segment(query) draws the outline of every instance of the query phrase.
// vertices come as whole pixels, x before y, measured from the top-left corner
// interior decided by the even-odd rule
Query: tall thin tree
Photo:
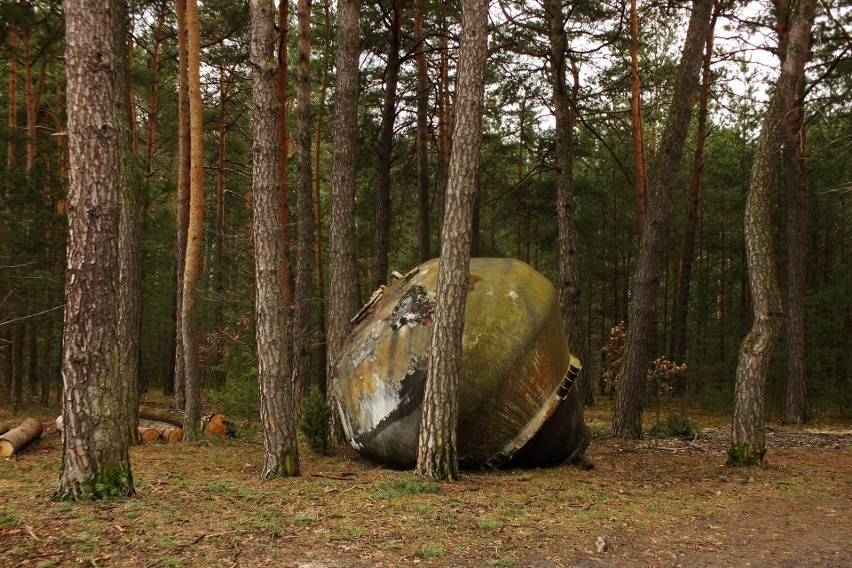
[[[476,184],[480,158],[485,66],[487,58],[488,20],[488,0],[462,0],[462,28],[457,86],[456,116],[450,160],[445,219],[442,225],[442,242],[434,323],[420,429],[416,471],[423,476],[445,480],[458,480],[458,462],[456,444],[456,431],[458,415],[458,385],[461,368],[462,341],[469,276],[473,217],[477,189]]]
[[[763,413],[765,382],[772,351],[780,334],[783,321],[783,310],[776,272],[776,266],[771,234],[770,197],[787,120],[786,116],[797,104],[800,83],[804,80],[804,69],[808,54],[811,29],[815,13],[816,0],[794,0],[791,4],[792,21],[781,71],[764,115],[751,172],[751,179],[746,201],[744,228],[749,287],[751,293],[754,321],[740,348],[736,376],[731,446],[729,452],[729,462],[736,464],[757,464],[762,462],[766,451]]]
[[[380,2],[381,10],[386,11],[384,18],[388,26],[388,53],[384,76],[385,85],[378,142],[375,221],[375,239],[372,288],[376,289],[387,282],[389,263],[391,198],[391,171],[393,155],[393,138],[396,113],[397,90],[401,60],[400,55],[402,13],[401,0],[390,0],[387,8]]]
[[[560,306],[570,348],[578,355],[584,363],[588,363],[588,350],[586,346],[580,301],[580,278],[578,241],[575,214],[576,207],[573,169],[574,163],[573,130],[577,117],[570,105],[572,100],[576,101],[576,89],[569,93],[567,86],[567,41],[562,0],[545,0],[545,9],[549,22],[551,80],[555,119],[557,174],[557,211],[559,238],[559,282],[558,289]],[[587,404],[593,403],[591,387],[587,386],[584,390]],[[581,380],[589,381],[584,375]]]
[[[202,109],[200,75],[200,32],[197,0],[186,0],[186,13],[190,145],[190,201],[181,311],[181,337],[183,345],[186,401],[184,427],[185,439],[191,440],[200,436],[200,397],[201,377],[198,363],[197,312],[198,282],[200,277],[204,180],[204,169]]]
[[[698,77],[711,16],[712,0],[694,0],[675,85],[660,146],[654,161],[649,186],[647,218],[643,230],[633,288],[623,362],[619,373],[612,432],[617,437],[641,437],[645,384],[654,336],[657,294],[673,200],[673,189],[682,156],[698,84]]]
[[[252,65],[252,82],[253,232],[255,256],[256,333],[264,460],[261,478],[299,475],[299,456],[296,431],[298,413],[294,403],[298,398],[294,390],[287,346],[287,308],[283,292],[284,282],[284,266],[278,212],[277,162],[277,64],[274,51],[274,3],[270,0],[252,0],[250,54]]]
[[[311,178],[311,93],[310,70],[311,44],[310,32],[311,0],[299,0],[297,6],[298,31],[297,86],[296,110],[297,116],[296,148],[297,166],[296,210],[297,218],[296,271],[293,320],[294,346],[294,374],[297,385],[301,388],[311,383],[311,314],[313,246],[313,220]]]
[[[336,91],[332,150],[331,193],[331,219],[329,225],[329,281],[327,351],[328,365],[327,374],[329,385],[326,395],[328,403],[332,410],[332,435],[336,443],[344,442],[333,392],[336,365],[341,348],[351,328],[350,319],[356,312],[358,293],[355,214],[355,148],[357,131],[358,81],[358,68],[360,48],[359,33],[359,0],[337,0],[337,14]]]

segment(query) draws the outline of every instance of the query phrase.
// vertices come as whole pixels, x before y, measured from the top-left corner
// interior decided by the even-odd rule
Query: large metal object
[[[471,259],[463,343],[462,373],[459,384],[458,454],[461,467],[537,466],[565,462],[584,450],[589,441],[589,432],[583,421],[581,404],[573,382],[581,364],[570,354],[554,287],[548,280],[525,263],[511,259]],[[358,324],[344,346],[338,365],[334,388],[345,432],[352,445],[366,456],[391,467],[408,468],[416,463],[418,436],[427,371],[438,271],[437,258],[418,267],[386,288],[379,291],[356,317]]]

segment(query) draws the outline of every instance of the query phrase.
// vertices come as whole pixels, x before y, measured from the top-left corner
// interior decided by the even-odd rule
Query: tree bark
[[[327,351],[325,309],[323,301],[325,288],[323,265],[322,226],[322,214],[320,188],[321,166],[321,151],[322,133],[328,82],[328,63],[330,58],[331,44],[331,30],[329,0],[323,0],[324,20],[324,40],[322,60],[322,74],[315,128],[312,186],[314,221],[314,264],[316,272],[316,292],[319,299],[316,310],[317,318],[317,329],[319,336],[317,353],[318,357],[317,365],[318,381],[321,392],[327,392],[326,376],[327,362]]]
[[[575,88],[570,94],[567,89],[566,77],[567,41],[565,30],[565,21],[561,0],[546,0],[545,7],[549,21],[551,80],[555,118],[557,169],[557,203],[559,263],[559,284],[558,289],[559,301],[569,346],[581,359],[584,364],[590,364],[585,338],[580,299],[580,277],[576,221],[575,216],[576,206],[573,173],[573,132],[576,116],[570,106],[571,101],[576,102],[577,75],[574,76]],[[590,384],[581,390],[584,395],[584,404],[589,405],[594,403]],[[580,380],[588,383],[588,379],[581,374]]]
[[[311,53],[310,34],[311,0],[299,0],[297,7],[298,15],[298,43],[297,90],[296,110],[297,116],[296,151],[297,159],[297,230],[295,300],[293,325],[294,341],[294,377],[298,390],[311,383],[311,314],[313,246],[313,222],[311,176],[311,102],[310,61]]]
[[[633,131],[634,168],[637,209],[638,233],[642,237],[648,206],[646,165],[644,135],[641,101],[641,84],[639,72],[638,53],[638,42],[639,34],[637,0],[631,0],[630,10],[631,22],[630,50],[631,62],[631,116]]]
[[[228,92],[228,85],[225,78],[225,69],[223,64],[220,68],[219,87],[220,104],[218,126],[217,169],[216,198],[216,232],[215,257],[214,288],[217,299],[214,303],[214,327],[217,333],[224,328],[224,307],[226,300],[225,295],[227,278],[225,274],[226,266],[226,258],[224,253],[225,231],[225,160],[227,127],[226,127]],[[216,389],[221,389],[225,382],[225,372],[219,369],[213,371],[213,384]],[[218,367],[222,360],[220,346],[216,344],[213,355],[213,366]]]
[[[204,197],[204,174],[203,133],[200,79],[200,52],[198,7],[197,0],[186,0],[187,57],[190,141],[190,200],[185,265],[184,269],[181,326],[184,362],[186,403],[184,432],[186,440],[194,440],[200,437],[200,396],[201,380],[198,361],[197,318],[197,301],[200,272]]]
[[[456,446],[456,432],[458,405],[458,385],[461,363],[462,340],[468,285],[473,213],[475,203],[477,174],[480,158],[485,66],[487,55],[488,0],[462,0],[462,30],[457,87],[457,118],[454,129],[454,139],[450,162],[445,220],[442,229],[442,246],[434,323],[420,429],[418,455],[416,471],[421,475],[444,480],[458,480],[458,462]]]
[[[744,219],[746,255],[754,321],[751,329],[742,342],[737,365],[731,445],[729,452],[729,464],[758,464],[762,462],[766,451],[763,415],[765,380],[773,348],[781,331],[783,311],[777,280],[775,259],[772,244],[769,194],[772,188],[779,151],[782,145],[788,112],[795,108],[800,85],[804,79],[804,68],[807,60],[811,28],[815,11],[815,0],[802,0],[791,3],[792,22],[781,71],[764,117],[753,163]]]
[[[418,253],[419,263],[423,263],[431,258],[429,183],[428,132],[428,116],[429,94],[428,71],[425,49],[425,39],[423,31],[423,0],[414,0],[415,9],[414,23],[415,60],[417,71],[416,145],[418,201]]]
[[[175,339],[174,356],[175,360],[173,384],[176,410],[184,410],[186,403],[185,376],[185,363],[182,320],[183,312],[183,291],[190,203],[190,137],[189,114],[188,59],[188,47],[186,23],[186,0],[176,0],[176,14],[178,33],[178,151],[176,213],[176,232],[175,269],[176,287],[174,303],[175,309]]]
[[[278,11],[279,21],[278,52],[277,99],[278,109],[277,140],[279,152],[277,177],[279,200],[279,221],[281,229],[280,239],[283,256],[283,270],[282,274],[285,302],[289,310],[293,303],[291,287],[291,266],[289,253],[290,249],[289,212],[288,198],[289,190],[287,172],[287,167],[290,151],[290,137],[288,123],[288,102],[287,98],[288,78],[288,71],[287,52],[289,37],[289,19],[288,14],[289,2],[285,0],[280,0]]]
[[[126,180],[123,173],[129,133],[126,33],[127,10],[122,0],[78,0],[65,5],[66,37],[65,57],[66,63],[70,181],[68,201],[68,235],[62,375],[64,383],[63,410],[64,418],[62,467],[56,497],[62,499],[110,498],[134,495],[128,448],[126,402],[130,383],[124,376],[119,318],[124,305],[121,301],[127,279],[121,276],[119,249],[122,208],[120,201],[128,194],[121,186]]]
[[[0,457],[7,457],[11,456],[41,436],[43,427],[40,421],[31,418],[28,418],[19,425],[4,432],[0,436]]]
[[[344,441],[333,393],[333,384],[336,376],[335,371],[341,348],[351,329],[350,319],[357,311],[358,274],[357,269],[355,212],[355,149],[357,130],[359,39],[359,14],[360,2],[356,0],[338,0],[338,19],[336,63],[336,104],[334,114],[331,184],[331,218],[329,226],[330,251],[329,259],[328,330],[327,336],[328,354],[327,379],[329,383],[326,395],[331,412],[333,442],[340,444]]]
[[[690,194],[680,267],[678,274],[676,296],[672,319],[672,333],[669,360],[680,363],[684,362],[686,353],[687,321],[690,289],[695,248],[704,161],[704,151],[707,133],[707,122],[711,76],[711,67],[715,26],[718,16],[719,4],[715,2],[707,37],[702,68],[702,79],[697,120],[696,146],[690,190]],[[685,392],[686,384],[675,384],[677,395]]]
[[[786,203],[787,275],[787,291],[786,318],[787,394],[783,421],[787,424],[804,425],[807,421],[806,393],[807,389],[807,374],[805,354],[805,278],[807,267],[809,198],[808,191],[808,179],[805,163],[806,133],[804,115],[804,104],[805,82],[803,77],[797,85],[794,103],[785,116],[785,122],[782,161],[782,172]],[[789,13],[784,15],[785,29],[789,23]]]
[[[654,161],[648,199],[648,212],[642,235],[630,310],[623,362],[618,378],[612,433],[617,437],[642,438],[642,414],[647,373],[654,336],[656,312],[656,299],[673,201],[673,188],[679,168],[696,93],[703,52],[711,17],[712,0],[694,0],[676,82],[659,151]]]
[[[385,85],[378,145],[376,189],[375,232],[374,258],[372,288],[374,290],[387,283],[389,260],[391,167],[392,163],[394,125],[395,124],[397,91],[400,65],[400,51],[402,8],[398,0],[390,0],[389,15],[388,56],[384,79]]]
[[[253,232],[255,256],[256,329],[264,463],[261,473],[263,479],[299,475],[299,455],[296,435],[298,411],[294,401],[299,400],[293,384],[287,345],[287,308],[284,295],[284,257],[281,245],[277,177],[279,156],[277,147],[277,64],[274,51],[274,5],[267,0],[251,0],[251,31],[250,54],[252,64],[253,192]]]

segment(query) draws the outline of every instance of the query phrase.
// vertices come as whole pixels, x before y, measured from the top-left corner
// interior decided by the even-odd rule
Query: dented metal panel
[[[509,462],[520,449],[531,444],[535,447],[525,452],[530,465],[561,462],[584,449],[589,439],[576,389],[570,388],[580,363],[570,355],[558,306],[556,292],[549,280],[524,263],[513,259],[471,259],[459,392],[458,453],[461,467],[497,466]],[[358,324],[343,349],[334,386],[345,431],[353,446],[365,455],[390,466],[405,468],[415,465],[418,433],[427,368],[438,271],[438,259],[422,264],[385,289],[357,316]],[[550,433],[543,445],[537,433],[546,428]]]

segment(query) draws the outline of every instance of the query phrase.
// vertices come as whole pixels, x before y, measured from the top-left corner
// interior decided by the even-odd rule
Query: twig
[[[36,313],[30,314],[9,320],[4,321],[0,322],[0,326],[8,325],[14,323],[24,320],[36,317],[65,307],[64,303],[55,307]]]

